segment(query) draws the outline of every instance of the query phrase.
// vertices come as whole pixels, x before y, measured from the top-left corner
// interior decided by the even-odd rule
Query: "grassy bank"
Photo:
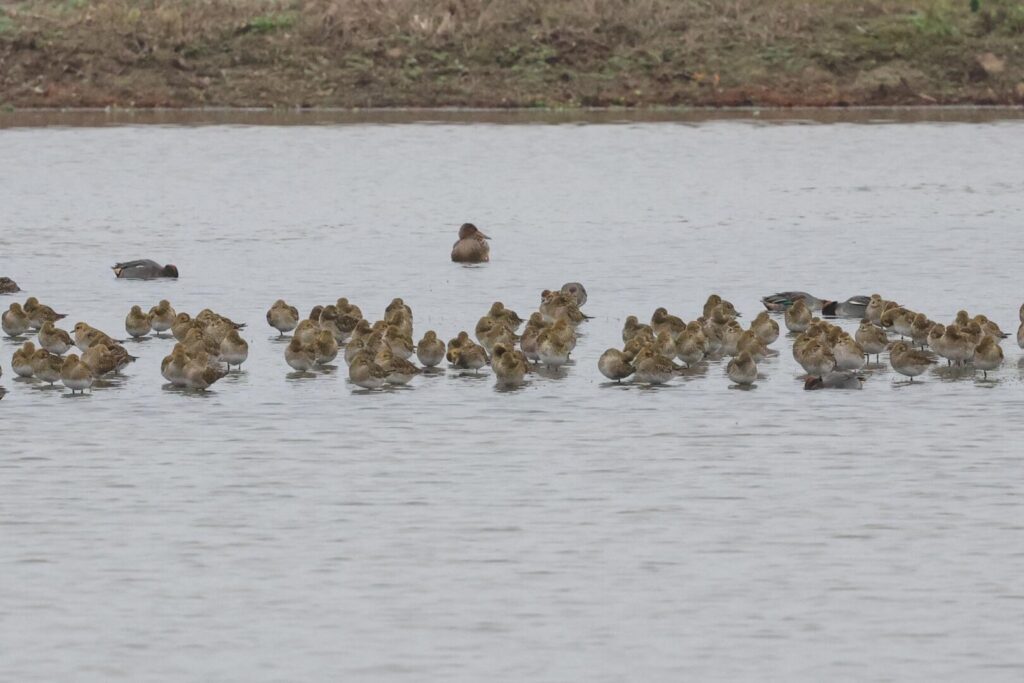
[[[1024,104],[1024,1],[978,0],[975,12],[968,0],[327,0],[71,0],[0,1],[0,107],[138,106],[535,107],[702,105],[747,105]]]

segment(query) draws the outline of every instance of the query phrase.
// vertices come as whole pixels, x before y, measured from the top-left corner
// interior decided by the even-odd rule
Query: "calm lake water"
[[[0,468],[0,678],[13,681],[584,680],[1021,680],[1024,676],[1023,358],[1012,337],[1004,345],[1006,364],[986,381],[940,369],[907,386],[886,367],[871,368],[862,391],[804,391],[785,337],[754,391],[731,390],[721,361],[659,390],[607,385],[595,365],[630,313],[647,319],[658,305],[692,320],[710,292],[719,292],[752,318],[763,294],[799,288],[832,298],[879,292],[943,322],[962,307],[1016,331],[1024,253],[1024,121],[1018,112],[951,112],[920,117],[898,112],[825,113],[826,126],[797,113],[748,117],[598,115],[592,118],[408,114],[400,116],[205,115],[140,117],[0,115],[0,272],[56,309],[119,336],[128,307],[169,299],[180,312],[209,307],[249,324],[250,361],[203,396],[166,390],[158,369],[169,339],[130,344],[139,359],[117,383],[80,399],[11,377],[12,340],[0,340]],[[398,295],[414,309],[417,338],[430,327],[446,338],[472,326],[496,299],[525,315],[538,304],[540,290],[583,281],[591,294],[574,365],[560,378],[536,377],[520,391],[496,392],[491,375],[418,377],[406,391],[354,393],[343,368],[306,379],[292,378],[264,311],[279,297],[307,310],[346,295],[374,319]],[[447,260],[457,227],[470,219],[492,236],[493,261],[485,267],[458,267]],[[179,265],[180,281],[122,282],[111,277],[111,263],[141,256]]]

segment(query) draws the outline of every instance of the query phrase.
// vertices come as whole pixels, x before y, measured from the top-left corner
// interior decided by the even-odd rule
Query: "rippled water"
[[[863,390],[805,392],[784,338],[754,391],[731,390],[721,362],[661,390],[606,385],[595,366],[601,351],[617,343],[625,315],[648,317],[657,305],[692,320],[710,291],[721,292],[750,318],[763,294],[796,287],[834,298],[877,291],[942,321],[964,307],[1016,330],[1024,209],[1024,120],[888,122],[872,114],[853,123],[689,121],[430,123],[279,125],[16,127],[0,131],[0,271],[49,305],[116,335],[130,306],[169,298],[180,312],[209,307],[249,323],[250,362],[202,396],[166,390],[158,370],[169,340],[132,344],[139,359],[121,380],[81,399],[11,378],[11,340],[0,340],[0,428],[0,672],[9,680],[870,680],[1020,680],[1024,675],[1024,516],[1020,417],[1024,399],[1020,351],[1007,339],[1005,366],[986,381],[940,369],[907,386],[884,367],[872,368]],[[429,327],[447,337],[472,326],[495,299],[525,314],[539,303],[539,290],[584,281],[591,295],[575,365],[561,378],[536,377],[521,391],[497,392],[490,377],[422,376],[406,391],[354,393],[343,368],[308,379],[293,378],[263,313],[277,297],[307,309],[346,295],[373,317],[396,295],[414,307],[417,337]],[[469,219],[493,236],[493,263],[459,268],[447,261],[456,226]],[[183,276],[178,282],[119,282],[108,271],[115,260],[142,257],[177,263]],[[5,123],[69,123],[53,117]]]

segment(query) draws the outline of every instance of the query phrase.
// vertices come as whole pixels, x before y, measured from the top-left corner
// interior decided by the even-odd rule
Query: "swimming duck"
[[[755,361],[751,354],[745,351],[741,351],[736,357],[729,361],[726,369],[728,377],[736,384],[742,386],[748,386],[753,384],[757,378],[757,366]]]
[[[177,314],[168,300],[161,300],[157,306],[151,308],[149,313],[152,330],[159,336],[171,328],[175,321]]]
[[[12,294],[21,291],[15,281],[8,277],[0,277],[0,294]]]
[[[384,384],[389,375],[388,371],[375,363],[372,356],[366,350],[356,354],[349,366],[349,380],[354,384],[365,389],[378,389]]]
[[[864,376],[852,371],[833,371],[822,377],[807,377],[804,386],[804,390],[831,389],[862,389],[865,378]]]
[[[603,353],[599,359],[598,364],[599,371],[608,379],[618,382],[628,377],[634,373],[635,369],[626,357],[623,351],[615,348],[609,348]]]
[[[294,330],[299,321],[299,313],[297,308],[289,305],[282,299],[278,299],[267,312],[266,317],[268,324],[279,332],[279,337],[282,337],[287,332]]]
[[[50,307],[41,303],[34,297],[29,297],[24,304],[23,309],[29,320],[29,327],[34,330],[39,330],[45,322],[56,322],[67,317],[66,314],[61,314],[57,313]]]
[[[494,354],[492,360],[492,366],[496,379],[496,384],[503,386],[517,386],[523,383],[526,374],[531,372],[529,362],[523,353],[515,350],[511,345],[499,344],[494,347]]]
[[[0,316],[0,326],[7,335],[12,338],[22,336],[30,327],[30,322],[22,307],[18,302],[10,304],[9,309]]]
[[[73,343],[71,337],[67,331],[58,328],[51,322],[45,322],[38,333],[38,340],[41,347],[46,350],[54,354],[61,355],[65,353],[72,347]]]
[[[575,301],[577,307],[582,307],[587,302],[588,298],[587,292],[584,286],[578,282],[570,282],[565,284],[560,288],[560,292],[565,295],[571,296]]]
[[[220,358],[227,366],[229,371],[233,365],[240,369],[242,364],[247,360],[248,354],[248,344],[240,335],[237,329],[231,329],[224,338],[220,341],[219,352]]]
[[[152,329],[151,319],[150,315],[143,313],[140,306],[134,304],[131,308],[125,319],[125,328],[129,335],[134,338],[139,338],[149,334]]]
[[[311,343],[309,344],[304,343],[298,336],[294,336],[285,350],[285,360],[290,367],[299,372],[306,372],[313,368],[316,362],[316,353]]]
[[[426,367],[435,367],[443,360],[446,352],[445,344],[438,338],[436,332],[432,330],[428,330],[416,346],[416,352],[419,362]]]
[[[460,228],[457,241],[453,246],[451,254],[451,261],[461,263],[480,263],[489,261],[489,247],[487,240],[491,239],[471,223],[464,223]]]
[[[92,372],[89,367],[82,363],[76,354],[69,354],[63,361],[61,369],[61,381],[68,388],[72,390],[72,394],[79,392],[83,392],[92,386],[94,379]]]
[[[149,259],[144,259],[118,263],[111,267],[117,279],[140,279],[144,280],[162,278],[178,278],[179,274],[176,266],[170,264],[163,266]]]
[[[982,337],[980,342],[975,349],[973,359],[974,368],[983,370],[983,376],[987,380],[987,372],[998,368],[1003,362],[1004,358],[1004,354],[995,337],[987,335]]]
[[[33,354],[32,363],[34,376],[42,381],[52,385],[61,379],[61,370],[63,363],[63,358],[59,355],[50,353],[44,349],[39,349]]]
[[[914,377],[923,373],[936,361],[924,352],[913,349],[904,341],[895,341],[890,346],[890,363],[895,371],[910,378],[911,383]]]

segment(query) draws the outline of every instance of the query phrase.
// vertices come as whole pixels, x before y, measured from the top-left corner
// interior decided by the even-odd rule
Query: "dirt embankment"
[[[1024,104],[1024,2],[1005,0],[663,0],[65,0],[12,3],[0,0],[0,107],[247,107],[251,106],[312,107],[530,107],[734,105],[781,106],[932,104]]]

